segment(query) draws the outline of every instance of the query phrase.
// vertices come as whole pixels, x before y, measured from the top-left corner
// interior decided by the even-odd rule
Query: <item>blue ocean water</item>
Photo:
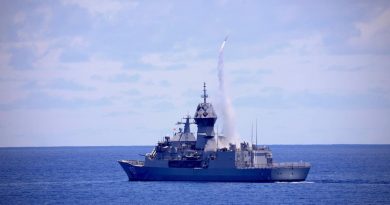
[[[149,204],[258,204],[262,203],[275,204],[390,204],[390,145],[277,145],[269,147],[273,150],[274,161],[307,161],[311,163],[312,167],[306,182],[292,183],[247,183],[185,182],[129,182],[126,175],[116,161],[122,159],[142,159],[141,154],[151,151],[152,147],[66,147],[44,148],[0,148],[0,204]]]

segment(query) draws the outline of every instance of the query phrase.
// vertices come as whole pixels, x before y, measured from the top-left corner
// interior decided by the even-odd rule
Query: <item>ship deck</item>
[[[249,165],[236,164],[236,168],[239,169],[258,169],[277,168],[292,168],[290,169],[299,168],[310,168],[311,166],[311,164],[306,162],[282,162],[282,163],[262,164],[255,164],[251,166]],[[136,160],[121,160],[119,161],[124,162],[133,165],[133,166],[142,167],[144,166],[144,161]]]
[[[299,168],[310,168],[311,166],[311,164],[306,162],[284,162],[280,163],[264,164],[255,164],[251,166],[249,165],[244,165],[236,164],[236,167],[239,169],[247,169],[270,168],[292,168],[290,169]]]

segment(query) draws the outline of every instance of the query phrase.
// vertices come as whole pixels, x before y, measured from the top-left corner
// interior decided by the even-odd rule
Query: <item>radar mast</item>
[[[206,103],[206,99],[208,98],[206,87],[206,83],[204,82],[203,88],[204,87],[203,91],[203,95],[201,97],[203,98],[204,102],[205,103]]]

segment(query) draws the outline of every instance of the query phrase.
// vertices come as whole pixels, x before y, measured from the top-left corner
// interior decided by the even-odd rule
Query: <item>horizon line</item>
[[[56,145],[52,146],[0,146],[0,149],[5,148],[64,148],[89,147],[145,147],[156,146],[154,145],[62,145],[54,146]],[[350,143],[352,144],[346,143],[337,143],[335,144],[276,144],[258,145],[261,146],[333,146],[331,145],[336,146],[344,145],[348,146],[365,145],[374,145],[378,146],[386,145],[390,145],[390,143],[376,143],[371,144],[365,143]]]

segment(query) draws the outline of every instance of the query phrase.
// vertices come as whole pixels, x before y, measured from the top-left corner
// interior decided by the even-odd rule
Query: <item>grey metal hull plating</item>
[[[241,169],[237,168],[229,168],[231,169],[223,168],[220,169],[216,168],[211,169],[205,168],[171,168],[149,167],[133,165],[125,161],[118,161],[127,174],[130,181],[212,181],[235,182],[273,182],[284,181],[288,182],[297,181],[304,181],[308,174],[310,167],[277,167],[255,168],[245,168]]]

